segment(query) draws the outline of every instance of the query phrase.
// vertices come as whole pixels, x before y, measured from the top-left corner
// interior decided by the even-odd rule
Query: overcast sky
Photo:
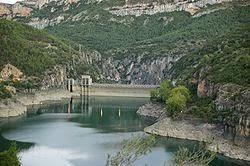
[[[18,0],[0,0],[1,3],[6,3],[13,4]]]

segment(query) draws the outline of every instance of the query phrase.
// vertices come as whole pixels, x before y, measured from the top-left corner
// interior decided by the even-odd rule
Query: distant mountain
[[[244,63],[249,57],[249,47],[246,43],[249,30],[250,7],[248,1],[224,0],[179,0],[175,1],[169,0],[163,0],[159,1],[149,0],[142,1],[134,0],[96,0],[66,1],[62,0],[48,1],[24,1],[18,4],[32,9],[27,16],[8,16],[8,14],[2,15],[2,17],[8,17],[46,31],[51,34],[67,40],[73,47],[86,56],[81,59],[75,59],[81,62],[84,58],[92,69],[89,70],[85,67],[78,67],[77,73],[90,73],[95,70],[93,75],[94,79],[100,81],[118,83],[149,84],[158,84],[164,79],[168,78],[175,79],[191,77],[196,70],[199,71],[204,58],[208,57],[210,62],[214,57],[217,61],[219,56],[236,55],[229,58],[224,58],[230,61],[226,69],[233,69],[230,65],[234,66],[239,54],[244,54],[246,59],[242,60]],[[223,77],[215,72],[211,72],[214,76],[209,77],[214,81],[220,83],[225,83],[229,82],[247,85],[248,79],[241,79],[242,75],[237,73],[244,73],[246,68],[237,68],[234,73],[239,76],[236,81],[236,77],[232,75]],[[235,43],[230,43],[225,46],[225,42],[238,41]],[[211,61],[209,68],[213,68],[214,64]],[[218,62],[224,64],[223,60],[219,58]],[[223,69],[216,68],[215,71]],[[237,38],[241,36],[244,38]]]

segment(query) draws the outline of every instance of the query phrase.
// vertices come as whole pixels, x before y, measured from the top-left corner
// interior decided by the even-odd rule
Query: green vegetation
[[[134,137],[129,140],[124,141],[120,150],[115,154],[111,156],[109,155],[107,159],[106,166],[118,166],[118,165],[122,166],[133,165],[133,163],[137,160],[141,158],[149,152],[152,147],[156,144],[158,139],[153,135],[149,135],[151,136],[140,136]],[[204,146],[200,145],[199,148],[195,148],[195,147],[191,150],[188,149],[184,147],[180,147],[178,151],[174,153],[173,158],[171,161],[166,161],[165,164],[170,165],[177,166],[194,165],[198,165],[207,166],[215,159],[216,155],[216,153],[211,152],[207,150],[206,150]]]
[[[205,77],[216,83],[233,83],[249,87],[250,85],[250,43],[250,26],[249,21],[243,24],[235,30],[220,37],[215,38],[209,41],[209,44],[202,48],[198,51],[190,56],[186,56],[182,58],[174,65],[173,69],[174,77],[177,78],[182,78],[188,80],[195,72],[199,71],[206,66],[210,69],[203,75],[204,79]]]
[[[137,160],[142,157],[149,152],[150,152],[152,146],[156,143],[156,139],[155,136],[151,135],[149,136],[139,136],[129,140],[124,141],[122,144],[121,150],[115,154],[111,156],[109,154],[107,161],[106,166],[119,166],[117,165],[124,166],[131,165]]]
[[[215,122],[217,121],[218,113],[215,109],[214,103],[212,99],[210,98],[199,98],[195,95],[193,95],[189,103],[188,101],[188,106],[186,107],[190,108],[189,110],[191,115],[195,117],[200,118],[207,121],[208,122]]]
[[[32,89],[36,89],[40,86],[36,84],[34,84],[32,80],[19,80],[13,79],[13,75],[6,80],[0,80],[0,99],[4,99],[12,97],[13,94],[20,91],[24,91]]]
[[[114,56],[117,60],[126,57],[143,55],[142,61],[155,57],[171,55],[176,56],[185,55],[178,62],[173,64],[173,66],[168,74],[174,78],[189,79],[193,74],[208,64],[211,68],[204,77],[208,76],[213,81],[217,83],[234,83],[246,86],[249,86],[250,78],[249,71],[249,37],[249,27],[250,7],[246,1],[238,1],[209,6],[201,11],[207,11],[217,9],[222,9],[199,17],[192,17],[188,12],[180,11],[182,12],[158,13],[153,15],[129,16],[117,16],[110,13],[106,8],[125,4],[125,0],[105,1],[98,3],[89,3],[85,0],[71,5],[68,10],[63,10],[64,5],[59,5],[54,2],[49,3],[46,7],[35,11],[30,18],[23,19],[20,21],[29,22],[31,18],[47,18],[52,20],[61,15],[64,15],[64,21],[59,24],[45,28],[46,31],[68,41],[76,48],[75,45],[81,44],[83,50],[95,50],[101,53],[102,57]],[[32,60],[28,65],[24,65],[30,69],[35,66],[42,66],[35,70],[41,71],[55,63],[68,62],[67,60],[60,59],[56,56],[52,61],[46,55],[39,56],[40,60],[44,65],[35,64]],[[78,65],[77,70],[81,73],[85,73],[86,66]],[[141,1],[136,0],[132,0],[127,3],[135,4]],[[170,2],[167,0],[160,0],[159,3]],[[151,3],[153,0],[147,0],[143,3]],[[92,74],[95,69],[90,69],[88,72]],[[29,62],[23,61],[18,64],[24,64]],[[99,75],[94,72],[95,78]],[[20,56],[16,53],[13,57]],[[58,56],[63,56],[59,52]],[[29,72],[35,73],[31,69]]]
[[[55,26],[45,28],[50,33],[59,36],[75,43],[83,45],[85,49],[96,50],[100,52],[103,57],[112,56],[118,59],[131,56],[144,55],[144,60],[156,56],[165,56],[170,54],[179,55],[186,55],[179,60],[172,68],[170,74],[177,78],[190,78],[193,72],[202,68],[206,64],[212,67],[208,74],[213,81],[220,83],[227,83],[229,82],[249,86],[249,31],[250,33],[248,19],[250,15],[249,5],[244,5],[245,2],[235,2],[218,5],[210,6],[205,10],[219,8],[224,6],[228,8],[221,10],[199,17],[193,18],[189,13],[182,11],[183,12],[160,13],[153,15],[142,15],[138,17],[132,16],[116,16],[108,12],[105,8],[125,4],[124,0],[118,0],[114,1],[105,1],[101,3],[80,4],[78,3],[71,5],[69,10],[65,11],[62,10],[63,6],[56,6],[53,2],[41,10],[36,11],[32,17],[48,18],[52,19],[64,12],[65,21]],[[128,3],[136,3],[139,1],[135,0]],[[50,12],[52,8],[57,9],[52,13]],[[151,2],[150,0],[144,2]]]
[[[173,87],[172,83],[170,82],[172,81],[167,80],[163,82],[162,82],[160,86],[161,87],[151,91],[151,100],[153,100],[161,102],[165,102],[168,98],[170,96],[171,90]]]
[[[12,144],[9,149],[5,151],[0,153],[0,166],[20,166],[21,164],[20,165],[20,160],[18,156],[17,155],[18,152],[16,144]]]
[[[187,103],[190,99],[190,92],[186,87],[181,85],[174,87],[171,82],[172,81],[166,80],[160,86],[160,88],[156,89],[151,91],[151,100],[166,103],[166,109],[169,114],[174,118],[178,117],[180,114],[186,110]]]
[[[58,39],[42,31],[38,30],[26,25],[18,23],[19,22],[9,21],[4,19],[0,19],[0,57],[1,61],[0,62],[0,66],[6,65],[4,64],[9,63],[15,66],[22,70],[26,75],[31,76],[39,76],[47,69],[51,69],[55,65],[60,64],[64,64],[71,61],[72,53],[73,52],[67,45]]]
[[[224,114],[226,114],[227,113],[217,112],[214,107],[214,103],[212,98],[199,98],[196,94],[196,87],[194,91],[191,91],[186,87],[182,85],[178,85],[174,87],[169,80],[167,80],[162,83],[160,87],[156,89],[151,91],[151,100],[163,103],[165,103],[166,109],[166,110],[172,118],[176,119],[181,117],[181,115],[190,116],[204,120],[207,122],[217,122],[219,121],[218,117],[223,116],[224,118]]]
[[[201,147],[198,149],[194,148],[193,151],[190,151],[190,150],[186,148],[180,147],[178,151],[174,154],[173,159],[173,165],[178,166],[194,165],[207,166],[215,159],[216,155],[216,153],[211,152],[202,147]]]
[[[7,90],[5,85],[1,82],[0,85],[0,99],[4,99],[9,98],[12,96],[11,92]]]

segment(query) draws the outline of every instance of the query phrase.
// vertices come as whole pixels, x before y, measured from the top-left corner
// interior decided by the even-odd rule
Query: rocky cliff
[[[0,17],[4,18],[8,18],[10,19],[18,17],[25,17],[29,16],[31,12],[34,9],[30,6],[25,4],[26,3],[20,2],[18,2],[13,5],[0,3]]]
[[[250,88],[230,83],[225,84],[219,83],[221,84],[215,83],[209,79],[206,75],[210,68],[208,65],[200,70],[198,78],[200,79],[196,82],[197,86],[197,95],[202,98],[210,97],[214,99],[215,108],[218,113],[220,122],[224,123],[225,130],[224,134],[226,138],[232,140],[235,144],[239,145],[244,144],[249,142],[250,138],[250,98]]]
[[[233,0],[199,0],[195,1],[185,0],[183,1],[176,1],[159,3],[155,1],[156,2],[147,3],[127,4],[124,6],[116,6],[109,8],[105,9],[107,10],[113,14],[120,16],[132,15],[139,16],[144,14],[148,15],[152,15],[158,13],[168,12],[179,11],[184,11],[189,12],[192,16],[200,10],[210,5],[219,4],[225,2],[229,2]]]

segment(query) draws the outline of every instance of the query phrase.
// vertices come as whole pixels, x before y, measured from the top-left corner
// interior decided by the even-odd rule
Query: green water
[[[118,151],[121,143],[124,140],[141,134],[144,127],[152,123],[142,119],[137,116],[136,111],[138,107],[148,102],[148,98],[102,97],[96,97],[92,98],[86,98],[66,100],[59,103],[48,104],[44,103],[40,106],[35,106],[29,109],[28,114],[22,117],[8,120],[0,121],[0,152],[8,148],[12,140],[16,141],[21,150],[19,154],[23,166],[104,166],[108,154],[112,154]],[[183,146],[191,148],[198,143],[177,139],[159,138],[158,143],[152,148],[152,152],[137,161],[134,165],[143,166],[146,164],[150,166],[163,166],[166,161],[168,164],[172,157],[173,153],[177,151],[179,146]],[[225,159],[216,159],[211,165],[218,165],[225,166],[236,165],[233,161],[229,161]]]

